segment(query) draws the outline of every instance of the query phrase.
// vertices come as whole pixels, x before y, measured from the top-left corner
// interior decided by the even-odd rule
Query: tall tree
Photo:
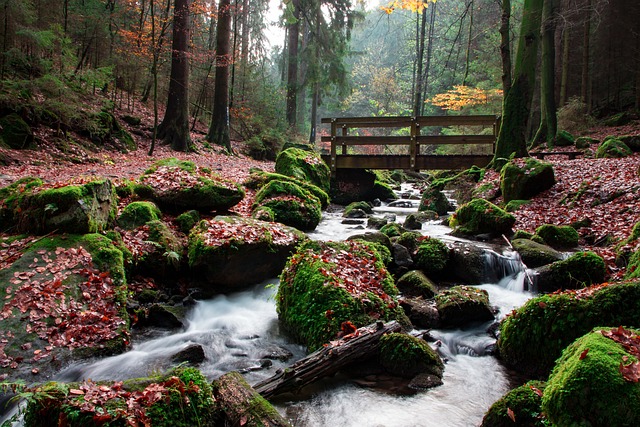
[[[174,0],[173,37],[171,68],[171,73],[169,85],[168,98],[164,118],[158,129],[158,137],[162,139],[176,151],[190,151],[192,147],[189,130],[189,63],[188,56],[190,33],[190,0]]]
[[[231,154],[232,150],[230,141],[229,106],[229,72],[231,57],[231,23],[232,21],[230,0],[220,0],[218,7],[218,18],[216,34],[216,65],[214,95],[212,115],[212,119],[207,139],[209,142],[223,146]]]
[[[535,73],[540,35],[543,0],[525,0],[523,7],[523,15],[515,63],[513,84],[504,98],[502,123],[496,143],[496,148],[493,161],[493,167],[500,168],[511,156],[520,157],[528,156],[526,132],[530,117],[530,107],[534,91],[536,75]]]
[[[295,128],[297,120],[297,103],[298,81],[298,64],[299,60],[298,56],[300,25],[300,0],[291,0],[286,10],[290,11],[290,15],[287,19],[288,25],[287,33],[288,37],[287,44],[288,51],[287,60],[287,74],[286,97],[286,112],[287,122],[290,128]]]
[[[537,134],[534,139],[535,144],[545,140],[548,146],[553,146],[557,131],[557,124],[555,94],[555,49],[554,44],[555,26],[556,18],[555,13],[557,0],[544,0],[542,12],[541,45],[541,76],[540,80],[541,100],[541,121]]]

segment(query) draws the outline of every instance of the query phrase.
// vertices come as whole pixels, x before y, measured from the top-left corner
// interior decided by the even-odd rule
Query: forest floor
[[[616,264],[616,244],[630,235],[632,227],[640,220],[640,153],[621,159],[597,159],[582,157],[569,161],[564,155],[544,158],[553,164],[557,183],[554,187],[533,198],[530,204],[524,206],[514,213],[517,219],[515,228],[530,231],[545,223],[563,225],[587,219],[591,225],[579,229],[582,248],[599,253],[607,262],[611,281],[622,277],[625,270]],[[234,153],[231,157],[218,147],[208,147],[203,143],[206,130],[201,124],[191,135],[198,151],[194,153],[173,152],[168,146],[158,144],[152,157],[147,155],[151,142],[148,133],[138,132],[134,136],[138,145],[138,150],[126,153],[106,149],[85,153],[65,153],[49,142],[47,130],[36,130],[39,150],[9,150],[0,148],[0,152],[9,164],[0,168],[0,188],[24,176],[36,176],[53,186],[70,182],[85,182],[92,177],[106,177],[116,182],[138,178],[154,161],[170,156],[191,161],[210,168],[225,177],[241,183],[248,177],[250,167],[273,171],[275,162],[253,160],[244,154],[246,148],[242,142],[232,141]],[[635,121],[628,125],[616,128],[600,126],[592,127],[585,135],[601,140],[610,135],[640,135],[640,121]],[[247,197],[232,210],[242,215],[249,215],[253,193],[248,190]],[[491,181],[496,183],[499,177],[495,171],[488,171],[483,182]],[[151,114],[145,114],[141,128],[148,129],[152,123]],[[635,246],[626,250],[638,250]]]

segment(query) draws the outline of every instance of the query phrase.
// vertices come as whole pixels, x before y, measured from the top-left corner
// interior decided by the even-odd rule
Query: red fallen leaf
[[[37,375],[39,373],[39,369],[37,368],[33,368],[31,371],[31,372],[33,375]]]
[[[589,348],[587,348],[580,354],[579,359],[579,360],[583,360],[587,355],[589,351]]]
[[[69,392],[69,394],[74,395],[83,395],[86,393],[82,390],[78,389],[70,389]]]
[[[540,397],[544,396],[543,395],[543,392],[539,389],[535,387],[531,386],[530,387],[530,388],[534,393]]]
[[[539,307],[543,309],[546,308],[547,304],[546,303],[541,301],[541,302],[538,303]]]
[[[516,422],[516,418],[514,413],[512,409],[511,408],[507,408],[507,414],[511,420],[515,423]]]

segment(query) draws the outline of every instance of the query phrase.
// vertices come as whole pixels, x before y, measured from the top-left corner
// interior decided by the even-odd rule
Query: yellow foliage
[[[458,111],[465,107],[469,107],[482,104],[486,104],[493,100],[502,96],[502,90],[498,89],[492,89],[488,90],[461,85],[457,85],[446,92],[437,95],[425,101],[442,108],[446,110],[451,110]]]
[[[422,13],[429,5],[429,3],[435,3],[437,0],[395,0],[390,2],[387,6],[381,6],[380,8],[388,14],[390,14],[396,9],[401,9],[410,10],[411,12],[415,12]]]

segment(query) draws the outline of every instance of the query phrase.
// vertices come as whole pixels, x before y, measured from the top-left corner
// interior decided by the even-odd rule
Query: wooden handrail
[[[331,142],[330,166],[333,174],[337,169],[338,146],[342,147],[340,155],[347,155],[347,146],[380,145],[389,145],[398,146],[405,145],[409,147],[409,162],[410,168],[415,168],[417,164],[416,160],[420,153],[420,145],[429,145],[472,144],[492,145],[492,154],[495,150],[495,142],[500,125],[500,117],[493,115],[475,115],[471,116],[430,116],[408,117],[401,116],[383,117],[358,117],[322,118],[321,123],[331,125],[331,135],[321,137],[321,142]],[[421,128],[430,127],[465,126],[492,126],[492,135],[421,135]],[[410,136],[365,136],[349,135],[349,129],[366,129],[369,128],[410,128]]]

